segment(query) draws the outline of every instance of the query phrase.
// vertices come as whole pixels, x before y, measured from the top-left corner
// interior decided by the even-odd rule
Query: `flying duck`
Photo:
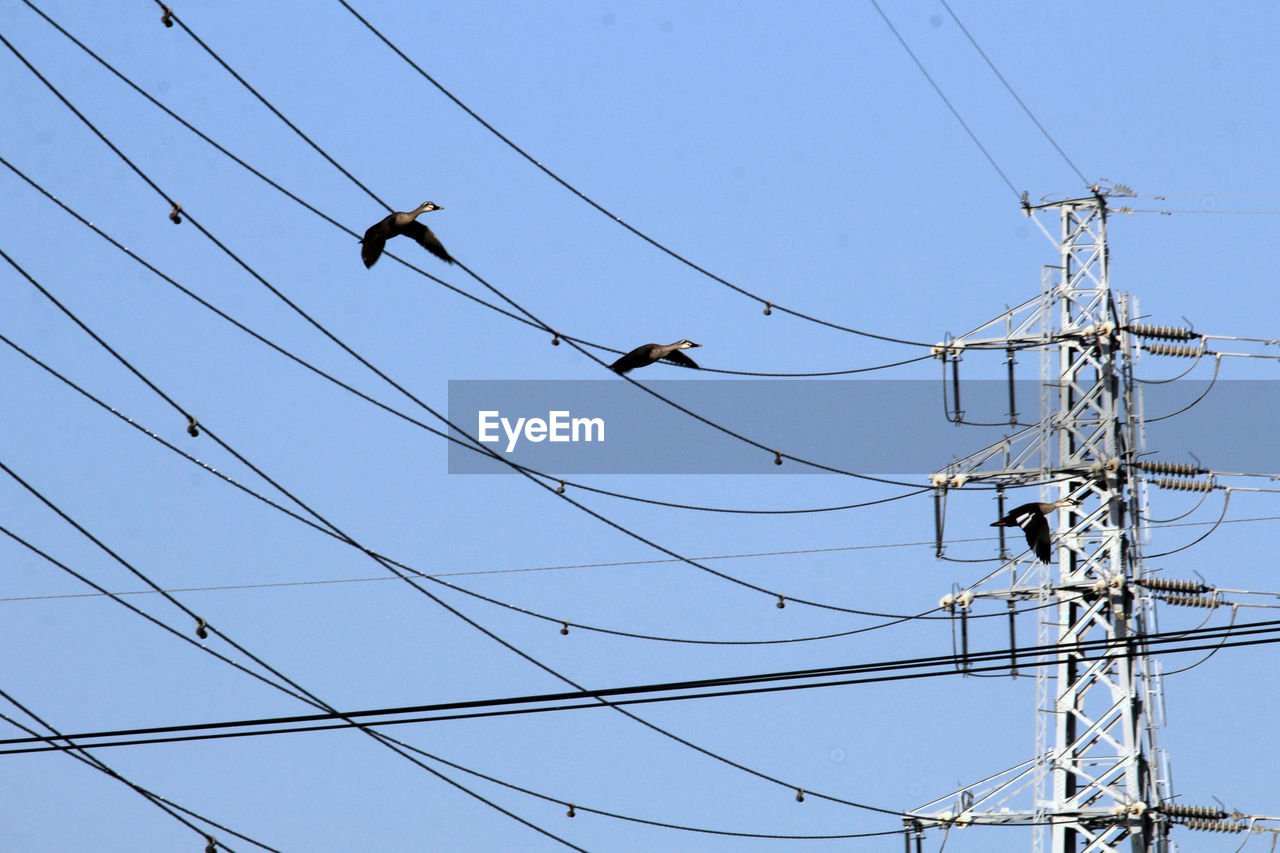
[[[1011,527],[1016,526],[1023,530],[1028,545],[1034,549],[1037,557],[1046,564],[1050,562],[1050,553],[1051,536],[1046,514],[1058,508],[1078,506],[1080,502],[1071,498],[1049,503],[1043,502],[1025,504],[1015,508],[1002,518],[989,526]]]
[[[361,256],[366,267],[371,268],[382,254],[387,240],[394,236],[403,235],[410,237],[436,256],[447,263],[454,263],[454,260],[428,227],[415,220],[422,213],[444,209],[433,202],[427,201],[411,212],[394,212],[367,229],[362,240]]]
[[[679,350],[702,346],[686,339],[667,345],[649,343],[636,348],[621,357],[610,366],[616,373],[623,374],[632,369],[645,366],[663,359],[682,366],[697,369],[699,365]]]

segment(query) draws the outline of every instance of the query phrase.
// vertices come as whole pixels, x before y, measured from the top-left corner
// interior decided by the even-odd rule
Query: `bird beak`
[[[990,524],[989,526],[996,527],[1010,526],[1001,521],[997,521]]]
[[[700,347],[703,345],[699,344],[690,342],[691,349],[693,347]]]

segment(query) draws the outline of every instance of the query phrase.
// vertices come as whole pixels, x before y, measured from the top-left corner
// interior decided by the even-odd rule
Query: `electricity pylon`
[[[1140,406],[1133,394],[1131,300],[1113,294],[1108,282],[1107,197],[1097,188],[1091,196],[1036,205],[1023,201],[1023,209],[1058,247],[1059,263],[1046,269],[1041,295],[967,336],[941,343],[934,353],[945,360],[958,359],[966,349],[1006,350],[1041,349],[1041,423],[1008,439],[996,450],[962,460],[933,477],[940,494],[976,481],[1006,487],[1038,484],[1080,504],[1058,510],[1054,547],[1056,578],[1030,554],[1011,560],[1007,589],[974,588],[943,601],[963,618],[976,597],[1042,604],[1040,646],[1053,646],[1037,677],[1036,755],[1029,762],[921,807],[907,823],[918,826],[1032,825],[1035,850],[1063,853],[1167,853],[1169,821],[1162,810],[1171,800],[1171,785],[1150,714],[1161,706],[1160,681],[1143,641],[1154,611],[1140,559],[1145,498],[1135,470],[1142,433]]]

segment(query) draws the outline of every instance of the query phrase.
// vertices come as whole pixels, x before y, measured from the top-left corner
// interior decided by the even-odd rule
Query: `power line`
[[[692,561],[636,533],[562,493],[538,479],[534,474],[510,461],[500,457],[491,450],[482,446],[461,429],[454,425],[433,409],[370,365],[372,369],[403,393],[438,419],[468,438],[480,451],[492,456],[549,492],[556,493],[560,497],[581,510],[614,528],[668,555],[701,570],[736,584],[765,594],[780,601],[787,597],[784,594],[764,588]],[[133,373],[188,420],[194,423],[194,418],[141,374],[126,360],[91,330],[1,249],[0,257],[5,260],[56,306]],[[809,606],[841,612],[885,618],[909,618],[902,614],[889,614],[865,611],[854,608],[849,608],[793,597],[791,601]],[[212,438],[240,461],[268,482],[275,485],[273,481],[231,448],[211,434]],[[440,434],[437,430],[427,427],[432,433]],[[368,364],[360,356],[356,355],[363,363]],[[99,403],[105,408],[111,410],[109,406]],[[296,514],[289,512],[291,516],[297,518]],[[266,501],[274,506],[274,502]],[[258,497],[257,493],[249,492]],[[202,424],[208,431],[207,425]]]
[[[305,701],[302,696],[237,662],[217,651],[197,642],[164,622],[127,602],[116,593],[112,593],[7,528],[0,523],[0,532],[20,545],[93,589],[187,643],[200,649],[244,673],[295,698]],[[195,624],[204,626],[208,630],[208,623],[201,620]]]
[[[591,626],[538,613],[466,589],[442,580],[439,573],[429,574],[413,568],[384,555],[371,552],[416,576],[442,584],[454,590],[484,601],[562,626],[632,638],[667,642],[722,645],[761,645],[800,642],[850,636],[911,620],[951,619],[945,616],[934,617],[927,614],[937,611],[936,607],[918,614],[898,614],[848,609],[843,612],[889,619],[885,624],[812,637],[790,638],[781,640],[751,641],[698,640],[684,638],[662,637]],[[188,460],[259,500],[320,532],[345,542],[341,537],[237,482],[223,473],[216,471],[143,427],[88,392],[0,334],[0,342],[5,343],[69,386],[101,407]],[[804,553],[837,549],[810,549],[792,553]],[[850,550],[858,548],[897,547],[891,546],[852,546]],[[681,557],[668,562],[688,562]],[[980,614],[972,618],[986,618]],[[631,564],[638,564],[644,561],[635,561]]]
[[[548,491],[558,493],[561,498],[600,521],[672,557],[681,557],[674,552],[614,521],[560,492],[482,445],[466,431],[459,428],[359,354],[271,284],[207,230],[188,211],[187,216],[192,225],[292,310],[373,373],[446,425],[455,430],[485,452]],[[78,110],[0,34],[0,39],[28,68],[49,89],[88,127],[120,157],[163,198],[176,206],[171,199]],[[622,377],[653,396],[719,430],[762,449],[768,449],[763,445],[709,420],[666,398],[628,377]],[[784,457],[836,473],[841,473],[861,479],[916,488],[921,488],[920,484],[907,483],[859,474],[811,462],[777,451],[772,451],[777,461]],[[691,561],[686,560],[691,566],[736,584],[762,593],[781,602],[786,596]],[[885,616],[799,598],[791,598],[794,602],[825,609],[869,615]],[[3,257],[49,298],[54,298],[4,253],[0,252]],[[165,396],[159,395],[192,424],[195,418]],[[158,393],[158,389],[104,344],[105,348]],[[230,451],[268,482],[273,481],[242,457]],[[519,306],[473,273],[476,278],[511,304]],[[569,343],[585,355],[603,365],[602,361],[576,344]],[[53,300],[59,307],[87,331],[86,327],[59,303]]]
[[[270,283],[214,236],[187,212],[187,217],[191,224],[274,295],[315,328],[368,369],[428,412],[434,417],[466,437],[479,447],[483,447],[473,437],[453,424],[351,348]],[[10,49],[39,80],[119,157],[154,190],[177,209],[177,203],[172,199],[97,128],[0,34],[0,42]],[[770,449],[763,445],[705,418],[649,389],[629,377],[623,377],[653,396],[697,419],[723,432],[762,449]],[[673,557],[680,556],[561,493],[560,497],[606,524]],[[794,456],[770,450],[779,461],[784,457],[836,473],[841,473],[861,479],[916,488],[921,488],[920,484],[907,483],[859,474],[807,461]],[[782,600],[781,594],[703,566],[690,562],[694,567],[734,583]],[[549,486],[486,448],[481,449],[500,460],[548,491],[555,491]],[[793,597],[795,602],[820,608],[862,613],[856,610],[829,605]],[[1,251],[4,258],[52,300],[51,295],[37,284],[11,259]],[[472,272],[473,277],[514,306],[520,308],[517,304]],[[195,423],[195,418],[161,393],[162,397],[191,423]],[[605,363],[575,343],[570,342],[576,349],[602,365]],[[147,384],[159,393],[158,389],[138,373],[126,361],[119,359]],[[64,312],[75,319],[61,304],[53,300]],[[467,268],[459,262],[459,267]],[[119,358],[110,348],[106,348]],[[84,329],[83,324],[76,320]]]
[[[1224,520],[1229,506],[1231,494],[1231,489],[1225,490],[1223,505],[1221,513],[1219,517],[1205,533],[1188,543],[1168,551],[1150,555],[1146,555],[1148,559],[1153,559],[1178,553],[1186,550],[1203,541],[1216,531]]]
[[[401,748],[422,754],[430,756],[422,751],[400,742],[381,733],[368,728],[358,723],[352,723],[355,727],[359,728],[365,733],[373,737],[381,743],[429,772],[473,797],[520,822],[576,850],[581,849],[549,833],[533,824],[478,795],[436,770],[423,764],[419,761],[401,751]],[[286,688],[282,685],[266,680],[267,683],[311,705],[333,711],[332,707],[320,701],[292,682],[280,675],[292,687],[302,692],[300,693],[295,693],[291,690]],[[46,554],[0,526],[0,532],[4,533],[46,559],[71,573],[79,579],[97,588],[102,589],[94,584],[58,562]],[[111,595],[113,599],[155,623],[185,640],[192,643],[189,639],[175,631],[169,626],[152,617],[148,614],[142,612],[115,597]],[[205,651],[247,673],[263,680],[261,676],[249,671],[217,652],[201,644],[196,644],[203,651]],[[78,753],[91,758],[87,752],[84,752],[82,748],[68,740],[68,745],[59,747],[60,750],[67,750],[76,749]],[[127,783],[132,787],[150,798],[155,798],[155,796],[131,783]],[[222,637],[238,649],[241,648],[227,638],[225,634],[218,632]],[[247,840],[253,841],[231,830],[226,830],[234,834]],[[67,736],[58,734],[56,739],[67,740]],[[57,732],[50,726],[42,721],[40,723],[51,730]],[[24,712],[38,720],[32,713],[24,708]],[[225,829],[219,824],[215,824],[210,821],[206,821],[213,825]],[[5,698],[7,698],[16,705],[16,701],[6,695]],[[202,626],[208,628],[212,628],[205,623],[202,621]],[[249,652],[243,652],[249,656],[253,657]],[[272,851],[275,848],[264,848]],[[160,804],[158,800],[163,798],[157,798],[157,804]],[[4,695],[1,690],[0,695]],[[101,766],[105,769],[105,764]],[[22,727],[20,724],[14,724]],[[193,815],[195,813],[187,812]],[[97,540],[93,540],[97,544]],[[47,737],[43,739],[49,740]],[[183,811],[188,811],[184,808]],[[169,805],[175,805],[170,803]]]
[[[1085,185],[1089,186],[1090,182],[1053,138],[999,70],[969,31],[963,24],[946,0],[939,0],[945,9],[997,77],[1044,136]]]
[[[140,95],[229,159],[310,212],[353,237],[361,236],[267,176],[214,140],[149,93],[87,46],[29,0],[22,1],[66,38]],[[764,372],[702,367],[703,372],[732,375],[765,377],[814,377],[858,374],[907,365],[932,356],[922,356],[869,367],[813,372]],[[387,254],[411,270],[456,293],[530,327],[546,331],[551,329],[466,291],[391,253]],[[270,104],[223,60],[196,37],[198,43],[289,126],[349,178],[356,179]],[[572,340],[592,348],[617,354],[623,351],[557,331],[557,339]],[[357,186],[366,189],[357,181]],[[184,30],[191,31],[183,24]]]
[[[361,391],[276,343],[220,309],[138,255],[58,198],[20,169],[0,155],[0,163],[83,225],[156,276],[226,322],[288,359],[347,392],[415,426],[472,452],[491,455],[487,450],[435,428]],[[691,511],[734,514],[783,515],[841,511],[895,501],[922,493],[925,488],[892,497],[836,506],[777,510],[701,506],[643,497],[590,486],[579,482],[565,479],[513,462],[509,464],[548,481],[623,500]],[[7,339],[2,340],[48,371],[48,367]]]
[[[275,181],[216,141],[152,95],[69,32],[30,0],[22,1],[57,31],[129,87],[213,148],[253,175],[297,204],[350,236],[360,238],[361,234],[351,229]],[[882,365],[833,371],[779,373],[702,367],[703,372],[762,377],[812,377],[857,374],[906,365],[931,357],[926,355]],[[387,255],[418,274],[472,301],[530,327],[546,331],[541,325],[464,290],[438,277],[394,254],[387,251]],[[557,337],[574,340],[586,346],[616,354],[623,351],[558,331]]]
[[[202,630],[214,632],[230,645],[280,680],[283,684],[272,681],[245,668],[202,644],[196,644],[201,649],[299,700],[330,713],[340,713],[236,642],[202,618],[197,616],[198,622],[197,634]],[[478,794],[405,752],[408,747],[398,741],[359,723],[352,724],[384,746],[445,782],[503,814],[575,850],[580,848]],[[156,590],[161,591],[157,585],[109,548],[8,468],[0,461],[0,469],[14,479],[100,549]],[[103,590],[1,526],[1,532],[98,589]],[[112,594],[114,600],[174,633],[179,633]],[[167,600],[189,615],[195,614],[171,596],[166,595]]]
[[[893,620],[884,624],[811,637],[788,638],[780,640],[752,640],[746,641],[704,640],[670,637],[663,637],[592,626],[539,613],[480,594],[441,580],[438,574],[428,574],[387,557],[386,559],[413,575],[437,582],[459,592],[499,606],[561,626],[565,632],[569,627],[630,638],[665,642],[724,645],[762,645],[814,641],[855,635],[910,620],[951,619],[946,616],[934,617],[927,615],[938,608],[911,615],[852,611]],[[152,433],[95,397],[0,334],[0,339],[62,381],[100,406],[185,458],[265,503],[323,533],[343,540],[324,528],[238,483],[220,472],[215,471],[198,460]],[[975,614],[971,618],[992,618],[1005,614]],[[851,546],[851,549],[874,547],[898,547],[898,545],[880,546]],[[841,549],[809,549],[798,553]],[[634,564],[661,561],[633,561]],[[981,541],[977,539],[952,541]],[[907,545],[924,543],[900,543]]]
[[[676,824],[617,813],[579,804],[532,790],[479,772],[462,766],[436,755],[430,755],[434,760],[473,776],[543,801],[555,803],[568,809],[567,816],[572,817],[579,811],[628,822],[685,832],[722,836],[785,840],[827,840],[877,837],[900,834],[901,830],[841,834],[835,835],[788,835],[715,829]]]
[[[949,110],[1003,181],[1018,198],[1022,196],[955,107],[910,47],[876,0],[870,0],[872,5],[916,66]]]
[[[292,493],[224,441],[206,424],[202,424],[207,436],[287,498],[334,532],[340,538],[410,584],[413,588],[456,617],[502,646],[535,666],[578,690],[584,689],[580,685],[478,623],[430,592],[413,582],[413,578],[399,570],[394,564],[361,545]],[[787,789],[796,790],[797,786],[728,758],[654,724],[622,708],[610,705],[618,712],[638,723],[686,747],[743,772]],[[397,747],[403,745],[381,733],[361,726],[362,731],[429,772],[489,806],[542,833],[550,835],[547,831],[487,800],[444,775],[407,755]],[[852,807],[880,813],[897,815],[901,813],[810,790],[811,796]],[[110,348],[81,321],[60,304],[53,300],[68,315],[117,359],[134,370],[120,355]],[[672,556],[678,555],[629,531],[586,507],[581,507],[588,513]],[[37,282],[0,249],[0,255],[33,284]],[[145,382],[179,412],[184,411],[152,383]],[[549,491],[555,491],[524,472],[519,472]],[[308,693],[310,704],[324,707],[320,700]],[[300,690],[299,686],[273,670],[273,674]],[[831,605],[815,605],[825,609],[853,611]],[[727,578],[731,577],[699,565],[707,572]],[[761,589],[746,582],[734,579],[740,585]],[[44,288],[38,287],[49,299],[53,298]],[[325,710],[332,712],[333,708],[326,706]],[[438,419],[445,419],[432,411]],[[699,564],[684,559],[692,565]],[[425,409],[427,404],[419,402]]]
[[[677,558],[598,562],[512,568],[462,570],[458,571],[419,573],[424,578],[464,577],[486,575],[657,565],[683,562]],[[797,555],[912,547],[935,547],[934,539],[908,542],[874,544],[698,556],[693,558],[701,561]],[[284,582],[232,584],[166,589],[169,593],[280,588],[321,585],[392,581],[397,579],[393,576],[372,576]],[[1280,516],[1262,516],[1214,521],[1162,523],[1158,522],[1146,524],[1147,530],[1178,527],[1280,521]],[[51,600],[106,596],[111,593],[89,593],[52,594],[0,597],[0,602]],[[944,544],[996,541],[997,537],[970,537],[944,540]],[[154,590],[127,590],[113,593],[122,596],[154,594]],[[1252,594],[1280,597],[1280,592],[1248,591]],[[1222,590],[1226,592],[1247,592],[1239,590]]]
[[[198,631],[211,631],[217,634],[236,650],[273,675],[284,680],[281,675],[247,649],[237,643],[209,624],[205,618],[197,614],[133,566],[91,533],[24,479],[5,463],[0,460],[0,470],[102,551],[191,619],[198,627]],[[294,698],[300,698],[296,693]]]
[[[789,638],[778,640],[708,640],[666,637],[603,628],[574,621],[569,621],[529,610],[467,589],[443,580],[438,573],[428,574],[379,553],[361,549],[385,560],[405,571],[422,579],[434,581],[456,591],[492,604],[522,613],[553,624],[562,625],[564,630],[574,628],[635,639],[658,640],[658,642],[704,644],[716,644],[716,646],[761,646],[765,644],[808,642],[821,639],[832,639],[838,637],[848,637],[913,619],[927,620],[948,618],[941,616],[929,616],[936,608],[913,615],[900,615],[900,613],[860,613],[860,615],[871,615],[891,619],[886,624],[878,625],[831,634],[825,634],[814,637]],[[1,334],[0,341],[5,343],[70,387],[115,416],[182,457],[243,492],[273,508],[321,533],[347,544],[347,540],[311,520],[301,516],[258,492],[246,487],[229,476],[213,469],[194,457],[155,434],[100,400],[29,353]],[[630,565],[637,565],[661,561],[632,561]],[[459,574],[486,574],[483,570],[478,573],[456,573]],[[323,583],[323,581],[307,581],[307,583]],[[669,562],[684,562],[684,560],[669,560]],[[170,592],[182,592],[182,590],[170,590]],[[824,549],[813,549],[813,551],[824,551]]]
[[[370,22],[344,0],[337,0],[342,6],[417,73],[493,135],[549,177],[593,208],[652,246],[693,270],[765,306],[767,312],[776,310],[813,323],[860,336],[905,345],[932,348],[932,344],[876,334],[818,318],[784,306],[750,291],[721,277],[683,256],[630,224],[595,201],[537,160],[484,119],[431,76]]]
[[[937,607],[916,614],[895,614],[866,611],[848,611],[891,620],[882,624],[816,636],[788,638],[779,640],[708,640],[649,635],[588,625],[543,614],[469,590],[443,580],[438,573],[429,574],[367,549],[361,549],[419,578],[430,580],[477,599],[548,622],[561,625],[563,634],[571,627],[594,632],[636,639],[676,643],[715,645],[767,645],[806,642],[852,636],[912,620],[947,620],[949,616],[929,616]],[[133,421],[52,369],[0,334],[0,341],[4,342],[89,399],[171,450],[259,500],[320,532],[344,542],[343,538],[240,484],[226,475],[216,471]],[[846,550],[881,547],[899,547],[896,545],[880,546],[852,546]],[[809,549],[792,553],[808,553],[843,549]],[[989,618],[983,615],[973,615],[974,619]],[[219,588],[246,588],[240,586]],[[630,564],[637,564],[644,561],[634,561]]]
[[[917,496],[931,490],[930,488],[922,488],[885,498],[835,506],[773,510],[747,509],[699,506],[642,497],[589,486],[583,483],[564,481],[565,485],[593,493],[615,498],[675,509],[704,512],[750,515],[795,515],[834,512],[868,507],[898,501]],[[551,480],[555,479],[547,475],[541,474]],[[539,473],[527,468],[532,473]]]
[[[1199,209],[1147,209],[1122,206],[1111,209],[1113,213],[1128,214],[1155,214],[1167,216],[1176,214],[1205,215],[1232,215],[1271,216],[1280,215],[1280,211],[1272,210],[1231,210],[1211,209],[1207,210]]]
[[[503,814],[573,849],[581,849],[463,786],[434,768],[424,764],[406,753],[391,738],[361,726],[360,729],[383,745],[445,782]],[[193,619],[198,625],[197,632],[212,631],[234,648],[298,692],[285,691],[297,698],[329,711],[334,709],[217,629],[170,595],[165,595],[166,599]],[[142,374],[55,298],[0,248],[0,255],[95,341],[160,397],[179,412],[185,414],[185,410]],[[164,594],[160,587],[109,548],[0,461],[2,470],[99,548],[153,589]],[[205,432],[223,448],[309,512],[313,512],[223,441],[205,425]],[[12,48],[1,34],[0,41]],[[195,419],[186,415],[193,424]]]
[[[900,830],[854,833],[815,835],[771,834],[687,826],[622,814],[575,803],[538,792],[474,770],[411,746],[405,745],[409,749],[469,775],[547,802],[553,802],[571,809],[623,821],[686,832],[724,836],[786,840],[827,840],[875,837],[899,834]],[[0,689],[0,695],[38,721],[53,733],[52,737],[41,736],[33,729],[3,714],[0,718],[31,735],[33,742],[41,741],[122,782],[189,827],[201,834],[209,843],[233,853],[232,849],[213,838],[171,811],[175,809],[204,822],[210,826],[236,836],[272,853],[281,852],[155,794],[121,776],[96,757],[86,751],[86,747],[75,744],[71,739],[77,737],[62,734],[37,717]],[[56,740],[67,741],[67,744],[53,744]]]
[[[592,626],[539,613],[468,590],[441,580],[442,573],[426,573],[384,555],[378,555],[416,576],[441,583],[456,591],[514,611],[562,626],[562,630],[572,628],[638,639],[677,643],[725,645],[762,645],[813,641],[854,635],[909,620],[951,619],[947,616],[933,617],[928,615],[932,610],[913,615],[864,613],[894,620],[885,624],[810,637],[787,638],[780,640],[703,640],[650,635]],[[0,341],[5,343],[90,400],[179,455],[261,501],[322,533],[341,539],[331,532],[213,469],[141,426],[57,372],[0,334]],[[594,565],[640,565],[683,561],[672,559],[600,564],[589,564],[567,567],[546,567],[449,573],[459,575],[590,567]],[[770,555],[792,554],[893,547],[902,547],[935,543],[914,542],[777,552]],[[351,580],[297,582],[290,584],[241,585],[203,588],[210,589],[246,588],[344,582]],[[968,541],[987,541],[992,537],[976,537],[971,539],[947,540],[949,544]],[[722,559],[737,556],[763,556],[759,554],[722,555],[698,559]],[[993,618],[1004,614],[975,614],[971,618]],[[75,596],[30,596],[35,599]],[[391,578],[370,578],[362,580],[383,580]],[[1188,524],[1201,525],[1209,522],[1193,522]],[[1271,520],[1265,518],[1245,520]]]
[[[1174,670],[1160,672],[1160,677],[1163,678],[1183,673],[1199,667],[1217,654],[1223,646],[1221,644],[1208,651],[1206,655],[1194,663]],[[1231,608],[1231,616],[1227,627],[1229,628],[1234,624],[1239,610],[1239,606],[1233,605]],[[1212,609],[1206,616],[1204,620],[1201,624],[1205,624],[1213,615]]]
[[[865,480],[917,489],[927,489],[928,485],[876,477],[827,465],[779,451],[697,413],[625,375],[626,380],[667,405],[731,437],[771,454],[778,464],[787,459],[821,470]],[[209,232],[188,214],[194,226],[247,272],[302,318],[376,375],[444,422],[449,423],[348,346],[265,279]],[[48,81],[8,42],[4,41],[11,51],[84,123],[171,205],[177,205],[113,144]],[[458,266],[501,299],[523,314],[545,331],[557,334],[553,328],[459,261]],[[564,338],[573,348],[603,367],[609,367],[606,363],[572,339]],[[212,49],[197,38],[202,48],[211,53]],[[219,56],[219,64],[226,64]],[[976,484],[974,488],[988,488]],[[184,30],[191,31],[183,24]]]
[[[210,49],[185,23],[178,15],[172,13],[171,9],[157,0],[157,5],[168,14],[169,20],[175,22],[220,65],[262,104],[314,150],[355,185],[365,192],[370,198],[389,211],[393,208],[350,173],[321,147],[277,109],[215,52]]]
[[[575,803],[535,791],[474,770],[406,744],[407,749],[472,776],[543,801],[556,803],[573,811],[581,811],[627,822],[686,832],[724,836],[786,840],[827,840],[875,837],[898,834],[901,830],[817,835],[771,834],[688,826],[632,816]],[[6,699],[53,732],[53,737],[41,736],[33,729],[3,714],[0,718],[31,735],[31,740],[50,744],[50,749],[64,752],[126,785],[203,836],[210,845],[209,850],[216,846],[233,853],[231,848],[203,832],[171,810],[176,809],[207,824],[244,840],[272,853],[280,852],[226,826],[170,801],[126,779],[72,740],[76,735],[64,735],[40,719],[1,689],[0,696]],[[58,745],[53,741],[67,741]]]
[[[186,212],[187,218],[202,234],[309,324],[384,381],[425,409],[439,420],[456,429],[453,425],[350,347],[268,281]],[[669,406],[721,432],[773,455],[776,463],[785,458],[822,470],[869,481],[902,486],[909,488],[929,488],[923,484],[876,477],[826,465],[779,451],[704,417],[647,387],[628,376],[622,377]],[[179,206],[78,110],[0,34],[0,41],[96,135],[154,190],[177,210]],[[551,333],[550,327],[459,261],[458,265],[484,286]],[[603,367],[609,365],[572,340],[565,339],[571,346]],[[476,441],[464,431],[458,430],[472,441]]]
[[[52,738],[41,738],[34,729],[4,714],[0,714],[0,718],[31,735],[50,743],[54,740],[65,741],[59,747],[61,751],[90,767],[123,784],[199,835],[207,842],[206,853],[212,853],[218,847],[231,853],[235,851],[186,819],[183,814],[271,853],[282,852],[251,837],[184,807],[141,786],[125,777],[69,738],[2,689],[0,689],[0,696],[40,725],[52,733]]]
[[[346,226],[266,175],[216,141],[157,99],[83,43],[37,6],[30,0],[22,1],[57,31],[128,86],[185,128],[242,168],[308,211],[351,237],[360,238],[360,234]],[[457,294],[523,324],[536,327],[532,322],[516,314],[466,291],[389,252],[387,255],[420,275]],[[613,352],[618,351],[582,339],[584,344]]]
[[[600,562],[499,569],[480,569],[460,571],[420,573],[423,578],[463,577],[467,576],[568,570],[573,569],[626,567],[656,565],[683,562],[675,559],[639,560]],[[829,547],[778,551],[699,556],[693,559],[710,560],[782,556],[924,546],[934,547],[935,541],[921,541],[911,542]],[[395,580],[393,576],[366,577],[267,583],[222,585],[168,589],[169,592],[193,592],[269,588],[348,583],[375,582]],[[52,600],[68,598],[95,597],[103,593],[82,593],[0,597],[0,601]],[[948,540],[948,545],[960,542],[994,541],[994,537],[976,537],[965,539]],[[152,590],[117,591],[116,595],[140,595],[153,594]]]
[[[990,664],[971,667],[974,672],[1007,672],[1033,657],[1038,667],[1056,666],[1068,653],[1088,662],[1128,657],[1139,647],[1147,654],[1173,654],[1280,643],[1280,619],[1220,627],[1151,633],[1124,640],[1114,638],[892,660],[867,663],[589,690],[314,714],[83,732],[66,736],[79,741],[102,740],[93,748],[317,731],[352,727],[359,720],[375,718],[375,725],[409,724],[604,707],[595,701],[606,698],[614,705],[690,700],[950,676],[965,673],[955,668],[960,664]],[[51,751],[65,748],[52,743],[53,737],[0,738],[0,754]],[[107,740],[113,738],[130,738],[128,742]]]
[[[892,619],[889,623],[814,637],[789,638],[781,640],[746,641],[699,640],[683,638],[661,637],[602,628],[564,620],[531,611],[466,589],[442,580],[438,574],[427,574],[397,561],[384,557],[388,561],[418,577],[440,583],[452,589],[493,604],[550,622],[562,625],[562,631],[567,631],[570,626],[584,630],[626,637],[667,642],[724,645],[759,645],[801,642],[851,636],[913,619],[948,618],[927,616],[935,608],[913,616],[894,614],[868,614]],[[341,537],[278,504],[266,497],[245,487],[226,475],[216,471],[133,421],[60,374],[0,334],[2,341],[101,407],[188,460],[254,497],[319,531],[344,541]],[[633,561],[631,564],[661,562],[657,561]],[[809,549],[808,552],[840,549]],[[473,572],[457,574],[476,574],[485,572]],[[110,594],[101,589],[98,594]],[[216,587],[218,588],[246,588],[242,587]],[[670,562],[682,562],[682,560],[670,560]],[[252,586],[272,586],[268,585],[247,585]]]

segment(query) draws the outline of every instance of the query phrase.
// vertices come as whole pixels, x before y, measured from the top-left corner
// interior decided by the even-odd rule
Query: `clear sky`
[[[997,568],[990,491],[952,493],[945,535],[954,562],[935,560],[933,506],[928,493],[866,508],[802,514],[734,514],[663,507],[567,488],[603,522],[521,476],[450,475],[440,429],[451,379],[619,379],[581,352],[386,258],[366,271],[355,239],[234,163],[112,75],[20,0],[0,10],[2,36],[185,213],[175,227],[166,202],[4,46],[0,58],[0,249],[148,380],[148,388],[8,263],[0,263],[0,334],[126,418],[116,417],[5,344],[0,352],[0,524],[106,591],[140,592],[144,574],[190,612],[152,592],[122,598],[196,643],[194,612],[217,630],[203,645],[260,674],[250,654],[336,709],[360,710],[555,692],[612,687],[951,654],[954,626],[941,619],[901,622],[790,603],[672,559],[663,548],[757,587],[846,609],[918,615]],[[1280,76],[1274,3],[1045,4],[952,2],[955,13],[1064,152],[1055,150],[940,4],[882,0],[881,6],[999,168],[967,136],[870,2],[352,3],[455,98],[586,196],[689,261],[779,306],[893,339],[930,343],[971,329],[1037,294],[1055,251],[1017,203],[1085,194],[1085,179],[1134,189],[1110,221],[1112,286],[1135,295],[1148,321],[1227,336],[1278,338]],[[871,367],[926,356],[929,349],[851,334],[764,307],[645,242],[537,169],[394,54],[338,2],[176,2],[183,26],[163,27],[157,4],[33,0],[48,16],[186,121],[341,226],[358,234],[387,213],[433,200],[445,208],[422,217],[459,261],[555,330],[618,350],[690,337],[702,367],[760,373],[813,373]],[[1030,759],[1035,745],[1035,678],[956,677],[634,706],[631,713],[688,742],[682,744],[611,709],[577,710],[394,726],[387,733],[489,780],[417,755],[417,760],[550,834],[589,850],[902,850],[901,835],[844,841],[762,839],[671,830],[592,814],[582,808],[722,832],[796,836],[894,832],[900,818],[809,795],[798,804],[792,786],[896,814]],[[278,850],[562,849],[558,842],[484,804],[355,730],[104,748],[94,754],[131,782]],[[0,537],[0,689],[65,734],[312,713],[314,708],[183,641],[8,537]],[[1275,816],[1275,652],[1265,646],[1227,650],[1165,681],[1164,747],[1181,801]],[[125,786],[61,753],[3,756],[0,850],[197,851],[204,841]],[[1275,591],[1276,494],[1233,491],[1222,526],[1185,551],[1223,512],[1223,491],[1206,498],[1150,489],[1151,553],[1165,573],[1239,590]],[[831,507],[902,496],[912,489],[836,475],[797,475],[744,445],[760,475],[582,477],[592,487],[701,508],[772,510]],[[345,391],[228,322],[79,223],[14,169],[217,310],[395,412]],[[387,249],[470,294],[518,313],[469,275],[400,238]],[[356,542],[355,548],[241,491],[132,425],[305,517],[278,485]],[[955,829],[945,850],[1029,849],[1028,830]],[[1160,609],[1162,631],[1228,623],[1230,610]],[[192,32],[348,173],[327,162],[202,49]],[[1273,379],[1275,360],[1223,358],[1222,379]],[[1181,850],[1229,851],[1246,839],[1175,830]],[[865,378],[935,380],[939,363],[927,358]],[[1008,646],[1003,618],[970,626],[975,649]],[[410,587],[361,548],[448,582]],[[264,286],[265,282],[408,393],[395,390]],[[765,415],[745,393],[729,427],[750,436]],[[1167,380],[1191,363],[1146,356],[1137,375]],[[1194,445],[1161,457],[1213,467],[1214,447]],[[1000,358],[968,357],[966,377],[1000,377]],[[726,378],[655,366],[635,379]],[[836,441],[853,429],[819,410],[811,418]],[[1214,342],[1220,350],[1280,355],[1274,344]],[[744,645],[733,642],[803,638],[870,628],[838,639]],[[1035,642],[1035,615],[1026,614],[1016,641]],[[1275,610],[1247,608],[1236,621],[1271,618]],[[1038,358],[1025,356],[1019,376],[1036,379]],[[1273,480],[1235,477],[1230,486],[1276,486]],[[1163,662],[1169,671],[1201,660],[1184,654]],[[258,848],[214,829],[230,849]],[[35,725],[2,699],[0,714]],[[890,478],[924,484],[927,469]],[[205,426],[191,438],[181,409]],[[1261,605],[1275,596],[1225,596]],[[1205,358],[1189,377],[1214,375]]]

